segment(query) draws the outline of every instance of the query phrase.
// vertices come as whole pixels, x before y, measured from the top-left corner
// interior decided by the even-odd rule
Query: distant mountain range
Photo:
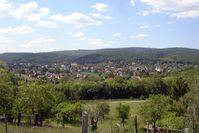
[[[115,62],[123,60],[126,61],[147,61],[151,62],[164,61],[178,62],[183,63],[188,63],[199,64],[199,51],[198,49],[178,48],[168,48],[162,49],[150,48],[146,48],[133,47],[129,48],[118,48],[110,49],[88,50],[82,50],[60,51],[53,52],[39,53],[6,53],[0,54],[0,60],[4,61],[8,63],[34,63],[47,64],[51,63],[70,62],[76,62],[81,64],[88,63],[97,63],[111,61],[115,61]]]

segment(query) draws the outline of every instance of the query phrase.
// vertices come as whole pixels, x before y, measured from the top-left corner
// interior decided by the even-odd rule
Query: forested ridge
[[[122,48],[110,49],[88,50],[83,50],[61,51],[52,52],[40,53],[8,53],[0,54],[0,60],[6,61],[8,63],[40,63],[47,64],[51,63],[70,62],[74,62],[74,61],[82,64],[83,63],[98,63],[110,61],[118,61],[122,60],[131,61],[135,61],[142,60],[150,62],[165,61],[173,62],[186,63],[198,64],[199,60],[199,50],[195,49],[181,48],[167,48],[163,49],[147,48],[139,48],[133,47],[131,48]]]

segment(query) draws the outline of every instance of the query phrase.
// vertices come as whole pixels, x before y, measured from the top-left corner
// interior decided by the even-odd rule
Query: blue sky
[[[86,49],[114,48],[123,47],[150,47],[157,48],[178,47],[199,48],[199,0],[128,0],[49,0],[0,0],[0,53],[7,52],[41,52],[63,50]]]

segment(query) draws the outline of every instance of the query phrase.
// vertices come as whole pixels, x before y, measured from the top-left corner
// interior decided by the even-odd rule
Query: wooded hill
[[[182,63],[186,63],[199,64],[199,51],[198,49],[178,48],[167,48],[163,49],[149,48],[144,48],[132,47],[130,48],[120,48],[110,49],[88,50],[78,50],[64,51],[60,51],[41,53],[6,53],[0,54],[0,60],[2,60],[8,63],[36,63],[47,64],[51,63],[72,62],[77,62],[81,64],[88,63],[97,63],[111,61],[115,61],[115,62],[123,60],[126,61],[145,61],[150,62],[165,61]]]

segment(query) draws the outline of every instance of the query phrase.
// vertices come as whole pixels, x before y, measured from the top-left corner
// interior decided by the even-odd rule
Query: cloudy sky
[[[199,48],[199,0],[32,0],[0,0],[0,53],[7,52],[41,52],[61,50],[88,49],[110,48],[125,47],[153,47],[157,48],[178,47]]]

